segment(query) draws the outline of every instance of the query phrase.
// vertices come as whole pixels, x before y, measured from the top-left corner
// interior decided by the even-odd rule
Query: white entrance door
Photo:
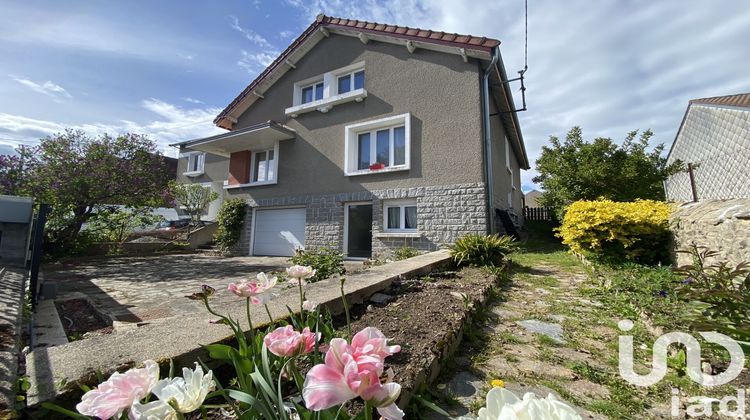
[[[253,236],[253,245],[252,254],[260,256],[293,256],[296,249],[304,248],[305,238],[305,226],[306,212],[305,208],[287,208],[285,209],[278,209],[256,210],[254,219]]]

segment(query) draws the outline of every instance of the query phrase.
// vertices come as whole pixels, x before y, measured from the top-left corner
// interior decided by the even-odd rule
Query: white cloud
[[[279,53],[274,51],[269,52],[249,53],[243,49],[242,56],[237,64],[251,74],[258,74],[275,60]]]
[[[203,104],[204,102],[198,99],[193,98],[189,97],[184,97],[180,99],[184,100],[183,101],[196,104]]]
[[[9,75],[10,78],[22,85],[34,91],[57,99],[64,98],[70,99],[73,97],[63,87],[48,80],[42,83],[38,83],[22,76]]]
[[[239,19],[233,15],[229,15],[230,24],[232,28],[241,33],[250,41],[260,47],[265,48],[273,48],[273,47],[268,40],[251,29],[243,28],[240,24]]]
[[[279,33],[279,38],[281,38],[283,40],[288,40],[294,36],[294,32],[288,30],[284,30]]]
[[[156,114],[159,118],[143,123],[125,120],[112,124],[99,123],[69,124],[4,113],[0,113],[0,144],[7,146],[27,145],[36,143],[39,138],[61,132],[67,128],[80,129],[94,135],[107,133],[112,135],[127,132],[149,135],[166,155],[172,155],[176,153],[175,149],[167,146],[171,143],[218,134],[225,131],[213,125],[212,120],[221,110],[217,108],[196,108],[190,109],[182,108],[154,98],[149,98],[141,102],[142,107]]]

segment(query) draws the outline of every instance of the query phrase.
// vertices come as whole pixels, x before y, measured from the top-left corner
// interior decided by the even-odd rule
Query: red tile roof
[[[341,18],[322,16],[322,21],[324,25],[334,27],[354,28],[366,32],[377,33],[383,35],[393,35],[398,37],[421,41],[450,45],[454,45],[459,47],[482,48],[489,52],[490,49],[499,45],[500,41],[496,39],[451,33],[441,32],[417,28],[411,28],[407,27]]]
[[[700,104],[723,105],[743,107],[750,107],[750,93],[746,93],[742,94],[738,94],[723,96],[704,98],[690,100],[690,104]]]
[[[297,38],[261,73],[214,119],[213,123],[219,125],[220,121],[225,117],[267,77],[280,65],[312,34],[320,27],[338,28],[401,38],[416,41],[479,50],[490,53],[493,48],[499,45],[500,41],[496,39],[436,31],[363,21],[325,16],[321,14],[316,19],[301,35]]]

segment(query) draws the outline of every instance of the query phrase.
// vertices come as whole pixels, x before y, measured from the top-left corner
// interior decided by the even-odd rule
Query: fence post
[[[698,200],[696,188],[696,186],[694,174],[694,169],[692,163],[688,163],[687,166],[687,170],[689,177],[692,194],[693,202],[697,202]]]
[[[30,287],[32,307],[36,306],[38,300],[39,288],[40,286],[38,281],[39,267],[41,263],[44,232],[46,221],[50,208],[48,204],[41,203],[39,207],[34,226],[30,272]]]

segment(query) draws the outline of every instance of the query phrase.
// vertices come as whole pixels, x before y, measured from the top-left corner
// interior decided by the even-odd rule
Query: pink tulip
[[[119,418],[123,411],[138,402],[149,394],[159,378],[159,366],[154,362],[150,360],[144,362],[145,368],[131,369],[124,373],[115,373],[106,381],[98,385],[96,389],[91,390],[84,394],[81,401],[76,407],[79,413],[90,416],[95,416],[103,419],[107,419],[114,416]]]
[[[275,286],[277,282],[277,277],[273,277],[269,278],[265,273],[260,273],[256,276],[256,280],[242,280],[238,283],[230,283],[228,286],[228,290],[235,295],[242,297],[250,298],[253,304],[267,303],[272,297],[271,293],[266,293]]]
[[[355,397],[360,397],[377,408],[381,416],[388,420],[399,420],[403,418],[403,413],[395,404],[401,389],[399,384],[391,382],[383,384],[380,379],[384,369],[384,358],[401,350],[399,346],[387,346],[387,340],[381,332],[374,328],[366,328],[354,337],[351,345],[341,338],[332,339],[325,357],[325,363],[314,366],[307,374],[302,393],[307,408],[316,411],[339,405]]]
[[[278,328],[264,337],[264,343],[269,350],[274,354],[281,357],[290,357],[311,352],[314,348],[316,341],[320,338],[320,334],[316,335],[315,333],[311,332],[309,328],[305,327],[301,333],[294,330],[290,324],[286,326]]]

